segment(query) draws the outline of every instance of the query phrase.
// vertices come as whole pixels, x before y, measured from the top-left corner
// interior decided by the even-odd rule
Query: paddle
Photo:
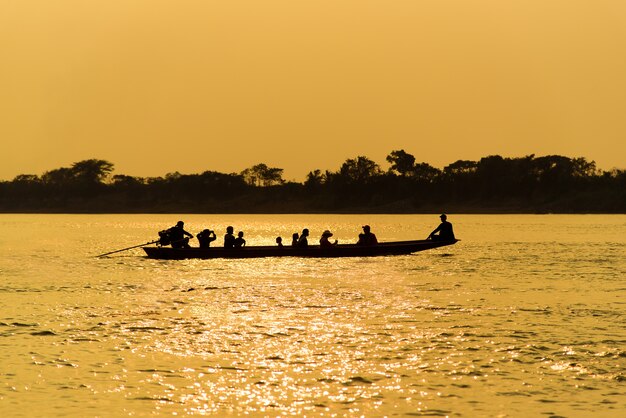
[[[160,239],[157,239],[157,240],[129,247],[113,251],[98,255],[98,256],[95,257],[101,257],[115,253],[125,251],[131,249],[148,245],[156,243],[160,241]]]

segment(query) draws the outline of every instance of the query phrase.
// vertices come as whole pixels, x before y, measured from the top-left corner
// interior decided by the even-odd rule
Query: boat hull
[[[306,248],[267,246],[254,246],[228,249],[221,247],[214,247],[206,249],[194,248],[148,247],[142,247],[149,258],[158,259],[198,259],[231,258],[239,259],[248,258],[275,257],[302,257],[325,258],[348,257],[363,257],[380,256],[403,255],[454,244],[458,240],[448,241],[420,240],[408,241],[380,243],[374,246],[358,246],[354,244],[348,244],[338,245],[331,248],[321,248],[317,246],[310,246]]]

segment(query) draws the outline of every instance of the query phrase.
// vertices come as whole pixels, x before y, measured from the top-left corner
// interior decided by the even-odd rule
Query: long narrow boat
[[[342,244],[329,248],[321,248],[317,246],[310,246],[306,248],[267,246],[251,246],[239,248],[228,249],[221,247],[212,247],[207,249],[193,248],[184,248],[178,249],[169,247],[147,246],[143,248],[149,258],[158,259],[182,259],[243,258],[278,257],[314,257],[323,258],[346,257],[359,257],[403,255],[454,244],[459,240],[444,241],[430,240],[415,240],[411,241],[383,242],[373,246],[359,246],[355,244]]]

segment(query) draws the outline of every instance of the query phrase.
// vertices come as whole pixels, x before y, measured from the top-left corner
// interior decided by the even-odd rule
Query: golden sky
[[[459,159],[475,159],[494,154],[512,157],[553,154],[594,159],[601,169],[626,168],[626,0],[615,0],[201,0],[0,0],[0,179],[9,180],[18,174],[39,174],[89,157],[113,161],[117,175],[158,176],[171,172],[198,173],[207,170],[235,173],[259,162],[285,169],[284,178],[302,181],[309,170],[337,170],[344,160],[364,154],[386,168],[385,156],[400,148],[439,168]]]

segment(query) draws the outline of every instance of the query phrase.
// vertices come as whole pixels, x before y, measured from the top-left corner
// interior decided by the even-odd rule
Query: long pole
[[[157,239],[157,240],[129,247],[113,251],[98,255],[98,256],[95,257],[101,257],[115,253],[125,251],[131,249],[148,245],[156,243],[160,241],[160,239]]]

